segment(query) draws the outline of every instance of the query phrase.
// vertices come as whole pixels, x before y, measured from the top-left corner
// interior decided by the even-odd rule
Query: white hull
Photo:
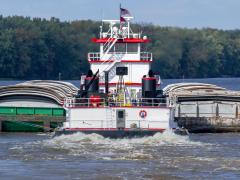
[[[171,108],[163,107],[144,107],[138,106],[140,107],[86,107],[68,108],[66,116],[67,116],[67,120],[65,124],[64,123],[64,128],[73,129],[117,129],[119,128],[124,129],[139,128],[137,129],[162,130],[176,128],[177,126],[175,122],[174,124]],[[124,111],[123,117],[119,122],[118,112],[120,111]],[[140,113],[143,113],[142,117],[141,117]]]

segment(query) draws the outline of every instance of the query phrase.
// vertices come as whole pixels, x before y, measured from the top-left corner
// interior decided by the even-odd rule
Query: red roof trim
[[[129,82],[124,84],[127,85],[128,86],[129,85],[136,86],[140,86],[143,84],[141,83],[131,83]],[[115,86],[118,84],[116,83],[107,83],[111,86]],[[100,86],[104,86],[106,84],[104,83],[99,83]]]
[[[116,128],[65,128],[66,131],[104,131],[102,130],[107,131],[118,131],[118,129]],[[141,128],[141,130],[146,130],[157,131],[161,132],[166,130],[167,129],[159,128]],[[124,128],[125,131],[133,130],[131,128]]]
[[[121,62],[125,62],[138,63],[152,63],[152,61],[144,60],[121,60]],[[108,62],[112,62],[115,60],[88,60],[90,64],[91,63],[97,63]]]
[[[156,78],[154,77],[146,77],[142,79],[146,80],[156,80]]]
[[[128,82],[130,83],[125,83],[126,86],[142,86],[142,83],[132,83]],[[108,83],[110,87],[111,86],[115,86],[118,84],[116,83]],[[105,86],[105,83],[99,83],[100,86]],[[157,86],[160,86],[160,84],[157,84]]]
[[[123,38],[125,39],[120,39],[116,42],[119,43],[146,43],[151,41],[148,39],[132,38]],[[109,38],[99,38],[101,39],[96,38],[92,38],[91,41],[97,43],[106,43],[104,42],[109,41]],[[114,41],[115,38],[110,38],[111,41]]]

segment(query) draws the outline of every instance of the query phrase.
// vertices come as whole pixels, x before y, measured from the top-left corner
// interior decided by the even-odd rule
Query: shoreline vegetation
[[[82,73],[86,73],[89,67],[87,59],[87,53],[90,52],[98,51],[98,46],[91,42],[91,38],[98,37],[100,22],[88,20],[84,20],[68,22],[63,22],[56,18],[47,19],[24,17],[18,16],[6,17],[0,16],[0,80],[12,80],[49,79],[58,80],[61,73],[61,79],[79,79]],[[163,27],[150,24],[133,24],[132,29],[136,32],[141,30],[143,35],[147,35],[151,42],[143,46],[143,51],[148,51],[153,53],[154,60],[152,64],[152,69],[161,75],[163,79],[177,78],[181,79],[194,78],[240,77],[240,30],[221,30],[209,28],[199,29],[191,29],[172,27]]]

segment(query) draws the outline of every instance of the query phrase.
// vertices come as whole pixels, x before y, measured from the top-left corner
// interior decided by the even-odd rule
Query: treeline
[[[60,72],[63,79],[79,79],[80,75],[88,70],[89,66],[87,60],[87,55],[88,51],[98,51],[98,46],[90,42],[90,38],[98,36],[100,23],[93,21],[84,21],[62,22],[55,18],[48,20],[39,18],[17,17],[19,16],[9,17],[4,17],[0,16],[0,79],[58,79]],[[152,65],[153,70],[159,73],[164,78],[183,78],[224,77],[236,77],[240,76],[240,31],[236,30],[226,31],[208,28],[204,29],[186,29],[180,28],[155,26],[151,24],[135,24],[132,28],[136,31],[142,30],[143,34],[146,34],[152,41],[144,47],[144,50],[153,52],[154,57],[154,61]]]

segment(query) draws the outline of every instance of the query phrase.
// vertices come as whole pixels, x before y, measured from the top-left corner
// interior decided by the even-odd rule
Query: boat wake
[[[121,145],[119,146],[126,145],[147,145],[151,146],[151,145],[155,146],[164,145],[201,145],[201,143],[192,141],[189,138],[189,136],[184,136],[178,135],[171,131],[171,130],[167,130],[162,133],[157,133],[153,136],[149,136],[138,138],[125,138],[117,139],[105,138],[102,136],[94,133],[90,134],[86,134],[79,132],[74,134],[68,135],[55,136],[55,137],[49,140],[46,140],[46,143],[52,143],[56,145],[59,144],[65,144],[77,143],[84,144],[88,143],[95,144],[104,144]]]
[[[58,150],[62,150],[66,151],[70,155],[81,156],[84,158],[89,158],[93,157],[99,159],[111,160],[114,159],[125,159],[138,160],[153,159],[159,153],[155,153],[160,149],[165,147],[174,146],[183,146],[185,147],[190,146],[190,147],[203,145],[202,143],[190,141],[189,136],[180,136],[175,134],[171,131],[166,131],[163,133],[158,133],[153,136],[146,137],[140,138],[135,138],[127,139],[129,138],[117,139],[109,139],[97,134],[90,134],[78,133],[70,135],[63,135],[47,140],[43,140],[43,146],[47,148]]]

